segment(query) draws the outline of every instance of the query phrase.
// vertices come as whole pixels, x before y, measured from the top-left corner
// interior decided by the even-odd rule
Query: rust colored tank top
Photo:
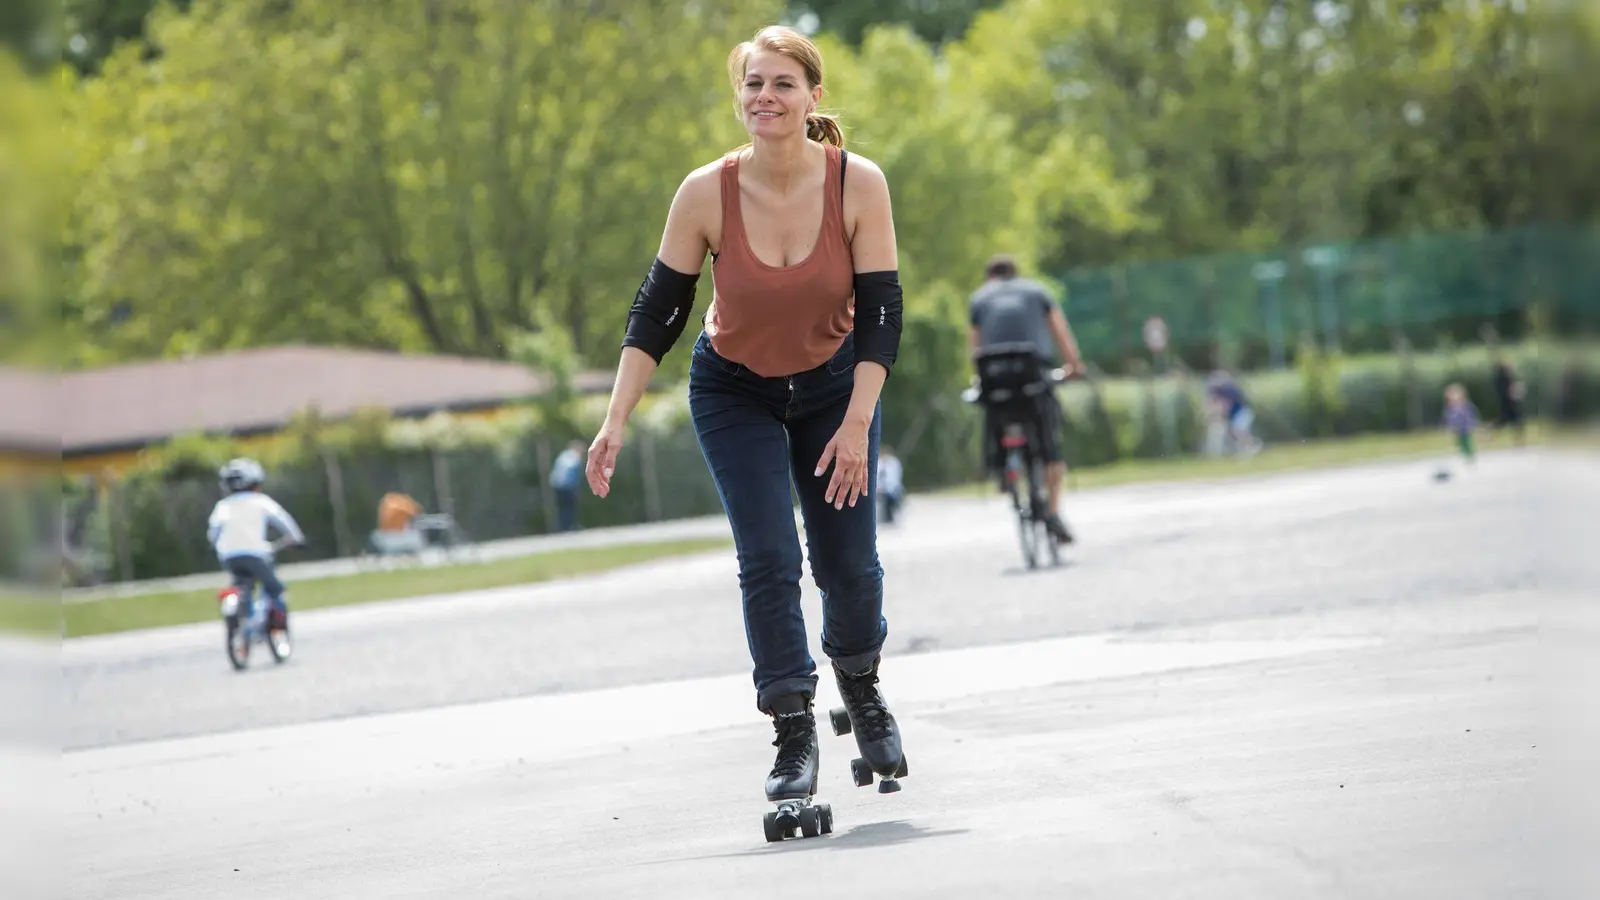
[[[822,226],[810,256],[793,266],[771,266],[758,259],[750,248],[744,225],[740,196],[738,154],[729,154],[721,170],[722,246],[713,263],[713,301],[704,327],[716,353],[764,377],[781,377],[812,369],[833,357],[853,327],[853,261],[845,233],[842,204],[842,158],[840,149],[826,144],[825,194]]]

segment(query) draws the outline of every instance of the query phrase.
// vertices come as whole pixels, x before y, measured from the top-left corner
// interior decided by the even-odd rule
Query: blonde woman
[[[816,46],[795,30],[769,26],[732,50],[728,63],[737,109],[751,142],[688,174],[670,206],[658,256],[633,303],[607,417],[589,451],[587,475],[595,495],[606,497],[628,418],[662,357],[682,335],[706,253],[713,257],[714,294],[692,350],[688,396],[694,428],[733,531],[757,709],[772,717],[778,753],[766,782],[767,797],[781,806],[767,817],[767,838],[776,841],[795,826],[810,834],[831,829],[831,810],[809,806],[817,787],[818,749],[813,703],[817,680],[801,608],[802,551],[792,509],[791,486],[799,497],[813,574],[823,599],[822,644],[846,708],[834,716],[835,732],[852,729],[862,757],[851,765],[858,785],[882,776],[881,792],[894,791],[906,769],[897,725],[877,687],[880,657],[887,633],[874,515],[881,389],[898,354],[902,301],[889,189],[882,171],[869,159],[845,153],[839,122],[820,112],[824,66]]]

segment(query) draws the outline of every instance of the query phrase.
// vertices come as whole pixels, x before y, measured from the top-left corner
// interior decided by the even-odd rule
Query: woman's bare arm
[[[716,167],[712,165],[695,170],[681,183],[670,207],[657,257],[660,263],[679,275],[699,277],[708,249],[708,217],[717,210],[718,186]],[[602,498],[608,495],[616,458],[623,444],[626,425],[659,364],[650,353],[636,346],[624,346],[621,352],[616,377],[603,423],[589,450],[585,474],[593,492]]]
[[[854,269],[856,273],[893,271],[898,269],[897,245],[890,193],[886,178],[880,168],[867,158],[852,153],[846,181],[847,193],[845,207],[847,223],[853,225],[851,245]],[[882,364],[869,361],[856,365],[855,382],[847,417],[863,423],[870,422],[888,373]]]
[[[699,275],[709,248],[705,225],[707,182],[714,188],[718,187],[715,168],[703,167],[687,176],[676,193],[669,210],[657,256],[663,264],[680,273]],[[626,422],[636,407],[658,365],[650,355],[635,347],[625,347],[622,351],[616,380],[606,414],[607,420],[620,425]]]

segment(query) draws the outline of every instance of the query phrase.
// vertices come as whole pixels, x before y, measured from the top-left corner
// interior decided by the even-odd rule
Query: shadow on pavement
[[[934,838],[966,834],[970,829],[959,828],[930,829],[909,821],[901,820],[865,823],[821,838],[782,842],[770,849],[802,849],[802,844],[815,843],[819,849],[844,850],[887,846]]]
[[[814,838],[797,837],[773,844],[764,844],[738,852],[657,860],[636,864],[644,866],[712,859],[749,858],[757,855],[790,852],[857,850],[882,847],[929,839],[966,834],[970,829],[958,828],[930,829],[909,821],[893,820],[867,823]]]
[[[1047,562],[1041,563],[1037,568],[1029,569],[1021,565],[1015,565],[999,570],[998,574],[1002,577],[1033,577],[1047,575],[1069,569],[1075,565],[1074,561],[1068,558],[1063,558],[1060,563],[1053,565]]]

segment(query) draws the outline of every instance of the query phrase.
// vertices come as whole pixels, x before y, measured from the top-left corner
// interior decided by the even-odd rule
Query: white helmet
[[[258,461],[244,457],[232,459],[219,469],[219,477],[222,488],[231,493],[250,489],[262,485],[265,479],[264,469]]]

